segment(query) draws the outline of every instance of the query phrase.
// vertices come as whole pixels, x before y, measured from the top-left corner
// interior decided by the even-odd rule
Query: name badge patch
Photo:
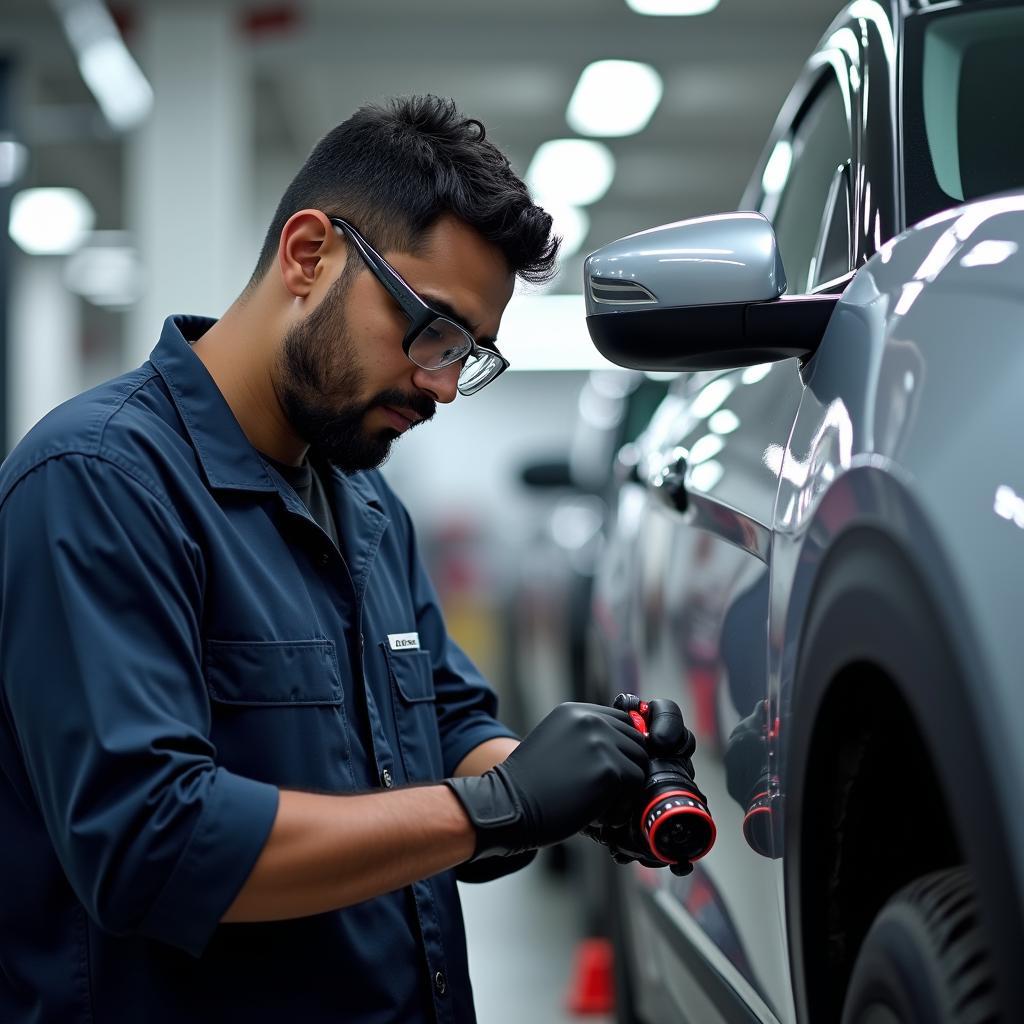
[[[418,632],[411,632],[413,633],[389,634],[387,638],[391,649],[395,651],[414,649],[419,649],[420,645]]]

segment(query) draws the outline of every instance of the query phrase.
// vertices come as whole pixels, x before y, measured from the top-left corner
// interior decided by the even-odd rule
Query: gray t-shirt
[[[322,469],[316,469],[307,456],[299,466],[295,466],[282,463],[261,452],[266,460],[271,464],[292,487],[306,506],[315,521],[339,547],[339,539],[334,518],[334,512],[329,495],[322,478]]]

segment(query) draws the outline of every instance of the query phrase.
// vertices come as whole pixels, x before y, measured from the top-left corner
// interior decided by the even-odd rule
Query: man
[[[643,784],[649,755],[623,712],[586,705],[561,705],[517,747],[478,671],[448,637],[403,507],[376,472],[395,439],[462,393],[476,392],[506,368],[494,342],[516,276],[543,278],[557,252],[550,221],[476,122],[462,118],[450,102],[427,97],[362,109],[321,140],[281,200],[249,286],[219,321],[171,316],[145,365],[68,402],[38,424],[0,469],[0,661],[4,715],[0,717],[0,915],[0,1020],[14,1021],[472,1021],[473,1013],[454,866],[469,878],[497,877],[593,822]]]

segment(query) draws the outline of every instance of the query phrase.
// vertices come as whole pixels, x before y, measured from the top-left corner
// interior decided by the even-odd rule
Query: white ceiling
[[[587,248],[657,223],[735,207],[776,114],[804,60],[840,5],[835,0],[724,0],[713,14],[694,18],[649,18],[631,13],[623,0],[520,0],[506,5],[489,0],[297,0],[293,4],[208,0],[232,4],[240,13],[290,7],[297,16],[289,27],[246,37],[255,93],[254,164],[294,170],[318,137],[362,102],[402,93],[426,91],[454,96],[466,113],[481,120],[521,173],[541,141],[571,134],[563,116],[571,91],[584,65],[601,58],[639,59],[654,64],[665,80],[665,96],[649,126],[637,136],[608,140],[617,160],[617,174],[608,195],[592,208]],[[0,50],[15,54],[20,66],[18,128],[31,147],[30,184],[72,184],[87,192],[99,212],[99,227],[122,228],[122,144],[108,133],[82,82],[49,0],[0,0]],[[190,0],[150,0],[112,5],[130,23],[144,17],[147,5]],[[558,290],[578,290],[578,262],[568,263]]]

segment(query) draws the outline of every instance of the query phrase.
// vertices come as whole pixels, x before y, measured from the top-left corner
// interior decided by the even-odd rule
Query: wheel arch
[[[783,704],[782,758],[785,799],[785,888],[794,992],[801,1020],[835,1021],[857,947],[877,907],[908,880],[907,871],[925,872],[960,856],[973,868],[984,919],[993,943],[997,977],[1007,1019],[1024,1019],[1024,999],[1014,953],[1024,946],[1020,893],[1013,863],[1012,838],[1003,819],[988,816],[994,773],[978,702],[984,695],[984,666],[973,658],[967,617],[955,613],[955,590],[945,590],[941,604],[931,598],[938,581],[950,582],[937,556],[924,567],[912,553],[939,549],[921,536],[910,546],[878,521],[835,532],[809,583],[789,697]],[[894,858],[886,855],[886,838],[867,831],[872,821],[898,826],[903,817],[913,826]],[[926,843],[920,829],[930,818],[936,830]]]

